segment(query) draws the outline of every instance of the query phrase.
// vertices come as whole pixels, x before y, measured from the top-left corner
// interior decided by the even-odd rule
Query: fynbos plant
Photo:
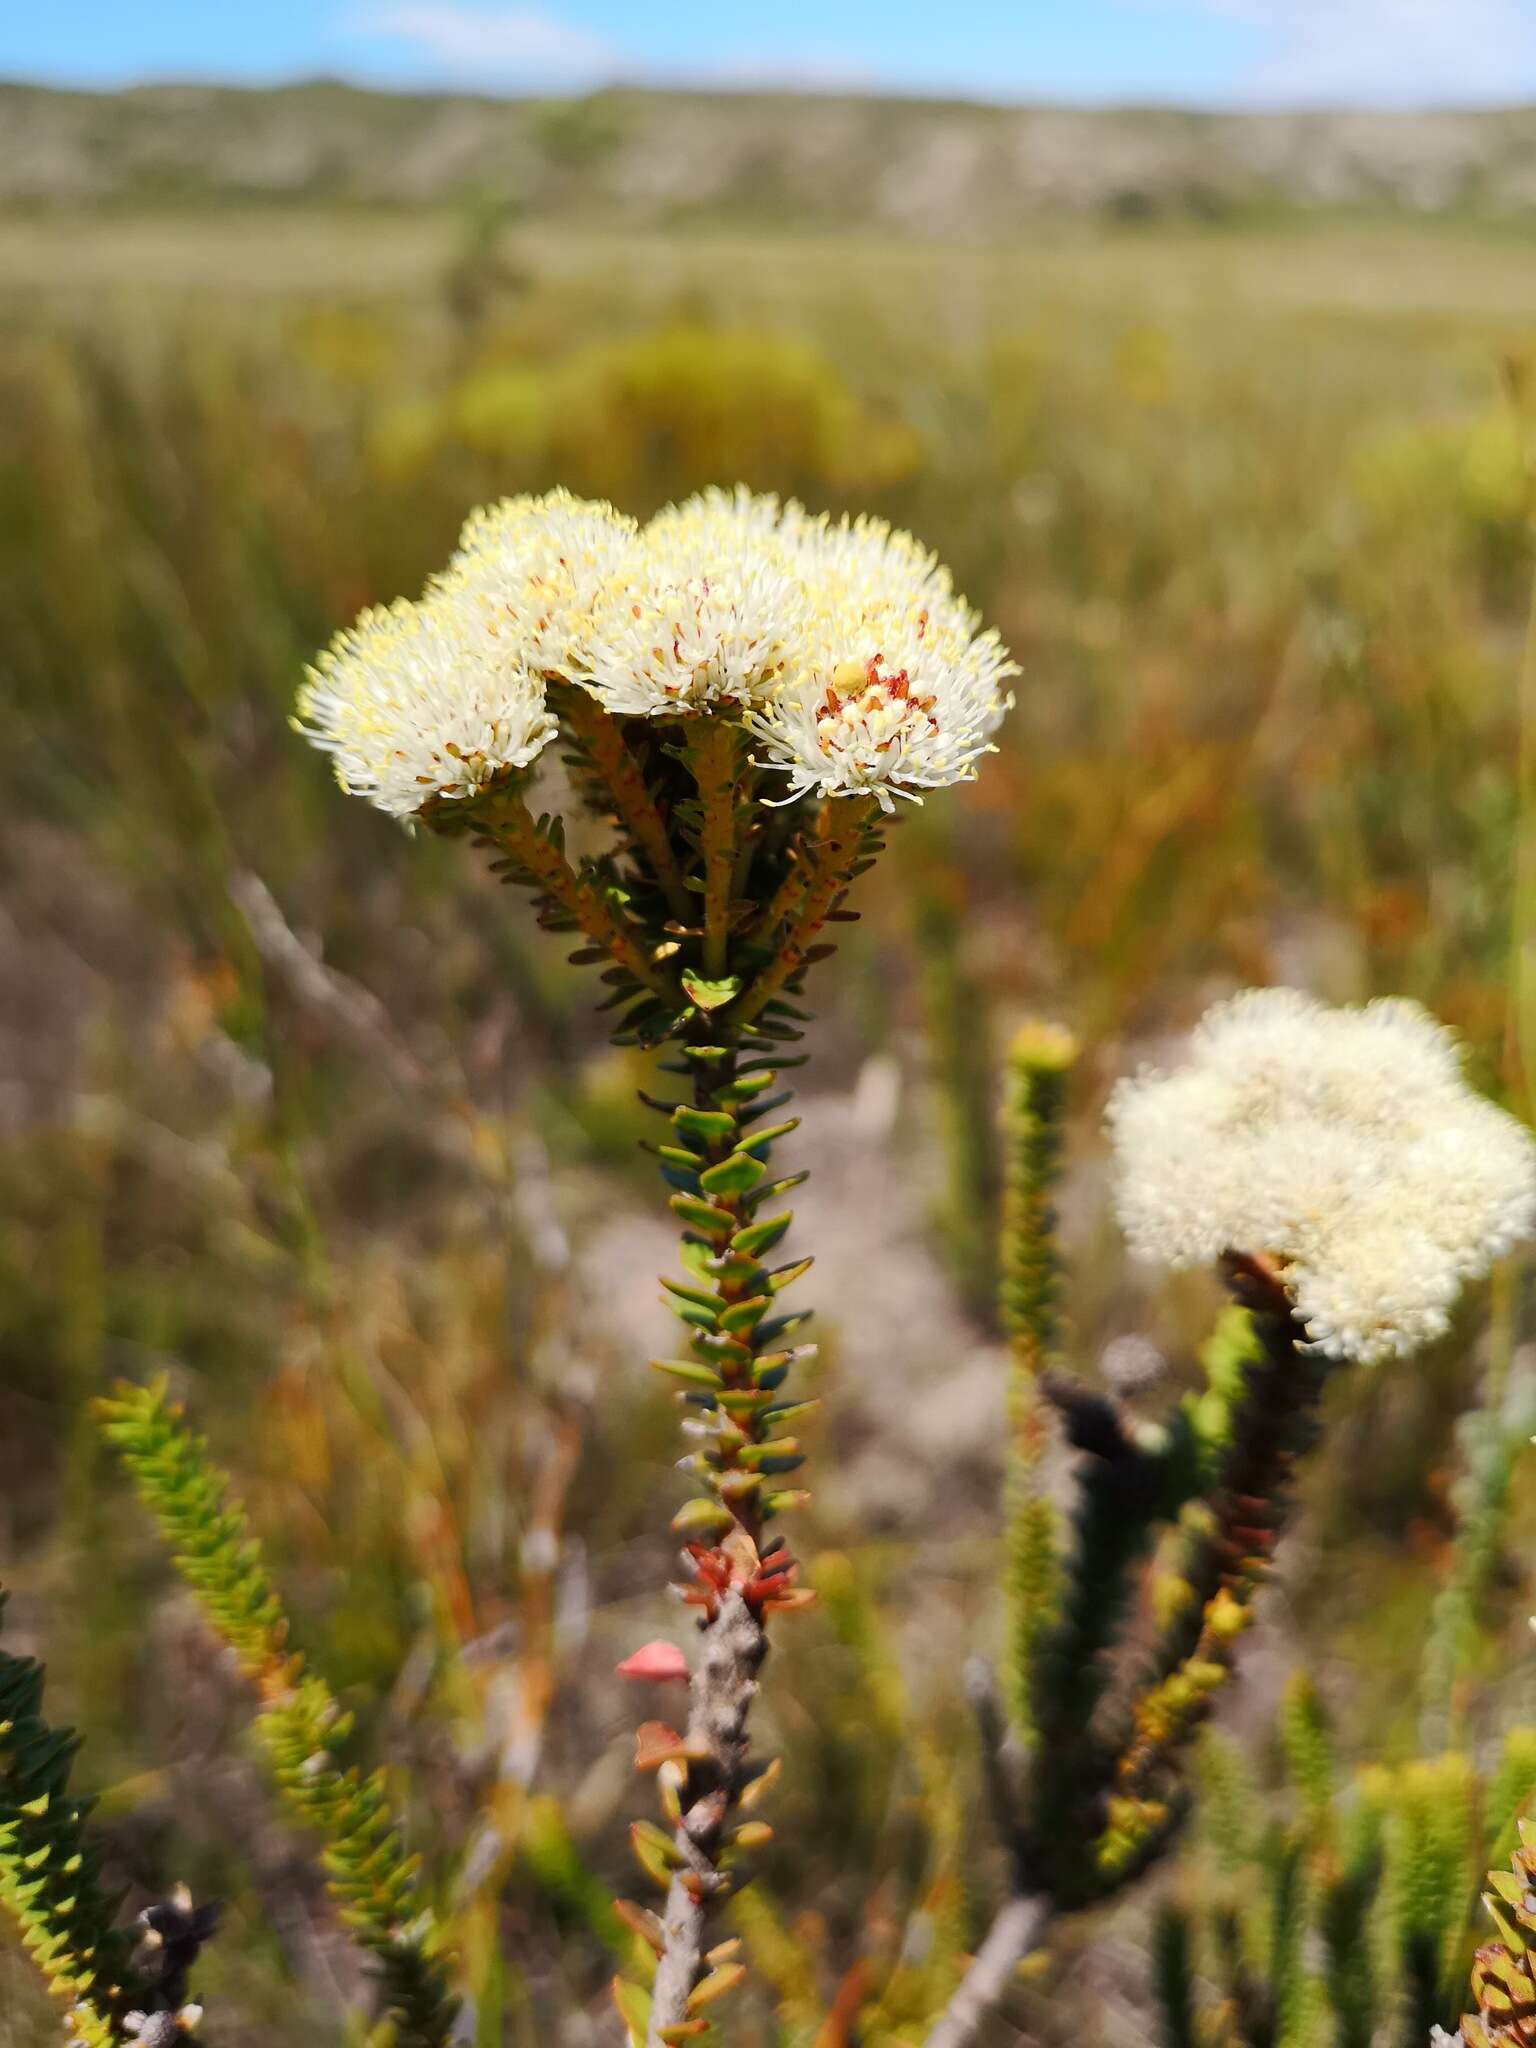
[[[815,518],[792,503],[713,492],[637,524],[563,492],[472,516],[456,556],[419,601],[368,612],[321,657],[300,699],[299,729],[333,755],[342,784],[417,828],[468,839],[600,976],[617,1043],[660,1053],[652,1146],[680,1233],[678,1269],[661,1280],[683,1335],[653,1367],[674,1389],[691,1492],[671,1513],[697,1629],[690,1658],[668,1643],[643,1645],[621,1668],[638,1677],[689,1677],[685,1723],[639,1729],[636,1765],[654,1778],[660,1820],[634,1823],[633,1848],[654,1903],[620,1906],[639,1959],[613,1993],[635,2048],[702,2039],[748,1967],[722,1911],[750,1879],[780,1762],[755,1753],[749,1723],[773,1632],[812,1601],[783,1525],[804,1499],[802,1433],[814,1407],[792,1384],[810,1350],[794,1288],[811,1258],[780,1257],[798,1181],[775,1157],[796,1126],[781,1076],[799,1063],[808,979],[903,803],[974,775],[1006,710],[1013,666],[929,552],[877,521]],[[1202,1383],[1157,1425],[1073,1378],[1063,1359],[1053,1198],[1075,1048],[1066,1032],[1035,1024],[1015,1036],[1006,1071],[999,1310],[1011,1351],[1002,1702],[981,1659],[971,1668],[990,1806],[1006,1852],[1007,1891],[962,1980],[942,1985],[919,2020],[888,2021],[876,1981],[838,1999],[837,2040],[869,2016],[870,2036],[961,2048],[987,2023],[1052,1916],[1113,1896],[1167,1849],[1188,1803],[1189,1742],[1227,1680],[1334,1367],[1402,1356],[1445,1331],[1457,1290],[1532,1227],[1536,1177],[1529,1135],[1466,1088],[1451,1037],[1409,1003],[1335,1012],[1282,990],[1242,996],[1209,1015],[1183,1071],[1123,1082],[1110,1107],[1120,1214],[1134,1248],[1167,1264],[1214,1263],[1235,1304],[1201,1357]],[[379,1969],[383,2018],[398,2043],[437,2048],[456,2028],[452,1967],[379,1778],[351,1773],[335,1757],[345,1729],[322,1682],[290,1655],[276,1595],[220,1477],[159,1391],[123,1390],[103,1418],[208,1616],[260,1693],[259,1725],[279,1789],[322,1838],[333,1895]],[[0,1895],[78,2005],[114,1950],[103,1914],[28,1888],[33,1834],[0,1811]],[[1187,1939],[1166,1919],[1158,1969],[1170,2010],[1189,2011]],[[1063,1442],[1078,1463],[1069,1529],[1050,1473]],[[564,760],[571,805],[557,816],[543,776],[551,755]],[[92,2045],[129,2024],[114,1988]]]
[[[633,1921],[658,1957],[653,1986],[621,1984],[616,1995],[633,2033],[658,2044],[701,2031],[700,2014],[744,1974],[733,1943],[715,1942],[718,1913],[772,1827],[756,1813],[773,1767],[751,1755],[747,1722],[774,1619],[809,1603],[781,1520],[802,1502],[800,1431],[812,1410],[789,1386],[807,1316],[783,1300],[811,1261],[771,1262],[792,1221],[781,1201],[803,1176],[776,1171],[773,1149],[796,1128],[778,1077],[797,1063],[804,985],[851,885],[882,849],[882,822],[898,801],[972,775],[1006,709],[1011,664],[928,551],[876,521],[832,521],[738,491],[667,509],[646,528],[566,496],[514,501],[469,520],[458,556],[421,602],[367,615],[322,658],[300,705],[305,731],[334,752],[343,784],[432,829],[473,836],[508,880],[533,890],[545,927],[581,935],[575,958],[601,968],[621,1044],[670,1047],[668,1097],[646,1096],[663,1124],[654,1146],[681,1230],[680,1272],[662,1281],[687,1334],[686,1355],[652,1362],[676,1387],[694,1493],[674,1514],[702,1627],[686,1728],[642,1728],[638,1763],[655,1774],[664,1825],[636,1824],[635,1854],[665,1896],[660,1916],[637,1910]],[[562,744],[595,848],[568,856],[566,823],[531,806],[528,771],[550,744]]]

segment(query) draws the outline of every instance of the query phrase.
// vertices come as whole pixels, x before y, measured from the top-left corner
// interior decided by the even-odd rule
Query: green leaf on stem
[[[709,1013],[726,1006],[739,994],[742,986],[741,978],[735,975],[713,978],[684,973],[681,978],[683,989],[693,1003],[702,1011]]]

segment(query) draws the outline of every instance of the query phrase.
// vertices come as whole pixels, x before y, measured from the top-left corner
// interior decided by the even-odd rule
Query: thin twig
[[[1011,1897],[998,1913],[971,1966],[941,2018],[927,2037],[926,2048],[969,2048],[990,2015],[1000,2007],[1016,1977],[1019,1966],[1036,1947],[1051,1917],[1051,1903],[1038,1893]]]
[[[672,1877],[662,1915],[665,1938],[653,1992],[647,2048],[665,2048],[662,2031],[685,2021],[689,1996],[703,1974],[709,1904],[730,1883],[717,1868],[722,1832],[742,1790],[747,1764],[747,1719],[768,1645],[764,1627],[738,1593],[727,1594],[704,1633],[704,1650],[692,1676],[688,1744],[705,1750],[711,1790],[691,1804],[675,1830],[674,1845],[683,1862]]]
[[[993,1672],[985,1658],[976,1655],[967,1661],[964,1671],[965,1691],[977,1725],[986,1794],[997,1834],[1011,1855],[1016,1854],[1019,1832],[1017,1770]]]
[[[459,1085],[431,1070],[404,1041],[380,999],[361,984],[328,965],[292,928],[263,879],[253,871],[241,870],[231,875],[227,892],[244,917],[259,956],[285,980],[304,1007],[327,1020],[343,1038],[378,1060],[402,1090],[454,1095]]]

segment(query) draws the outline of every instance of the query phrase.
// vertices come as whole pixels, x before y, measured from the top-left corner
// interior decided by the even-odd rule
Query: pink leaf
[[[618,1675],[630,1680],[659,1682],[688,1679],[688,1666],[682,1651],[673,1644],[662,1640],[655,1640],[644,1645],[616,1666]]]

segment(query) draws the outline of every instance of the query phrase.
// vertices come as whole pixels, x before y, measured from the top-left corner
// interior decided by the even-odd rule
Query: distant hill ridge
[[[105,95],[0,83],[0,205],[307,199],[413,205],[508,200],[544,215],[587,215],[651,225],[711,216],[862,224],[918,234],[990,236],[1040,212],[1208,216],[1267,209],[1471,212],[1497,218],[1536,212],[1536,110],[1212,114],[1141,108],[1086,110],[794,94],[676,92],[620,89],[566,101],[373,92],[327,81],[266,90],[157,84]]]

